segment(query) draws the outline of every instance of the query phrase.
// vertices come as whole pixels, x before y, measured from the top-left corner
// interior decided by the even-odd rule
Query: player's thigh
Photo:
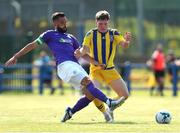
[[[119,79],[111,81],[109,84],[110,87],[116,92],[119,97],[124,96],[126,99],[129,95],[129,94],[126,84],[122,78],[119,78]]]
[[[97,71],[90,72],[90,74],[89,75],[93,83],[93,85],[94,83],[96,87],[99,88],[101,86],[101,82],[99,81],[102,81],[102,75],[101,75],[99,70],[95,70]]]
[[[111,82],[120,78],[121,78],[121,77],[117,70],[116,69],[113,69],[109,70],[102,70],[101,73],[102,76],[101,76],[104,83],[108,84],[107,85]]]
[[[96,70],[96,71],[90,73],[90,76],[91,80],[96,87],[99,88],[103,85],[101,84],[105,81],[104,80],[102,76],[104,75],[102,75],[100,70]]]

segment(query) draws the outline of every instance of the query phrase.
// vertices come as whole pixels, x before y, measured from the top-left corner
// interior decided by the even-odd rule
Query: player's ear
[[[52,20],[52,24],[55,28],[57,25],[57,21],[55,19],[53,22]]]

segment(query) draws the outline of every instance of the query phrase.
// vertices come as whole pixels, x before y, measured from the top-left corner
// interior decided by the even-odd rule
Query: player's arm
[[[84,38],[82,45],[82,47],[75,50],[74,54],[76,58],[78,58],[84,56],[85,54],[89,54],[90,52],[90,48],[89,47],[91,42],[92,34],[92,30],[88,31],[90,32],[87,32]]]
[[[49,38],[48,32],[49,33],[51,33],[47,31],[47,32],[42,33],[37,39],[30,43],[29,43],[18,52],[14,54],[14,56],[9,59],[5,64],[5,66],[10,66],[17,63],[17,59],[26,54],[34,49],[38,47],[38,45],[42,45],[42,44],[46,43]]]
[[[83,56],[81,57],[90,63],[96,66],[98,66],[102,69],[105,69],[106,65],[104,64],[102,64],[100,63],[90,56],[88,55],[90,54],[86,54]]]
[[[82,46],[82,47],[75,50],[74,54],[76,58],[79,58],[89,53],[90,50],[88,49],[90,48],[85,45]]]
[[[37,47],[39,45],[34,41],[28,44],[24,47],[18,52],[13,55],[5,64],[5,66],[9,66],[13,65],[17,63],[17,59],[26,54]]]

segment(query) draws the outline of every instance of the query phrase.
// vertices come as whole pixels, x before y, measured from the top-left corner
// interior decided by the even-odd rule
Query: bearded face
[[[58,32],[64,33],[67,32],[67,27],[66,26],[62,28],[60,27],[58,27],[56,28]]]
[[[54,21],[54,25],[57,31],[61,32],[62,33],[68,32],[67,31],[67,18],[65,17],[59,17],[58,19]]]

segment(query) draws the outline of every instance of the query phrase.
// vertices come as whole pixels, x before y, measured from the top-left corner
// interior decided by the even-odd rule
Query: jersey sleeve
[[[87,32],[84,38],[82,45],[87,46],[89,47],[90,45],[92,34],[91,35],[92,31],[88,31],[90,32]]]
[[[47,32],[42,33],[35,41],[38,45],[43,45],[41,44],[47,43],[50,37],[48,30]]]
[[[71,38],[72,36],[73,41],[73,45],[74,49],[76,49],[80,47],[80,44],[76,38],[75,36],[74,38],[74,36],[70,34]]]
[[[123,41],[125,41],[125,40],[122,34],[116,30],[114,30],[114,38],[117,44],[119,44]]]

